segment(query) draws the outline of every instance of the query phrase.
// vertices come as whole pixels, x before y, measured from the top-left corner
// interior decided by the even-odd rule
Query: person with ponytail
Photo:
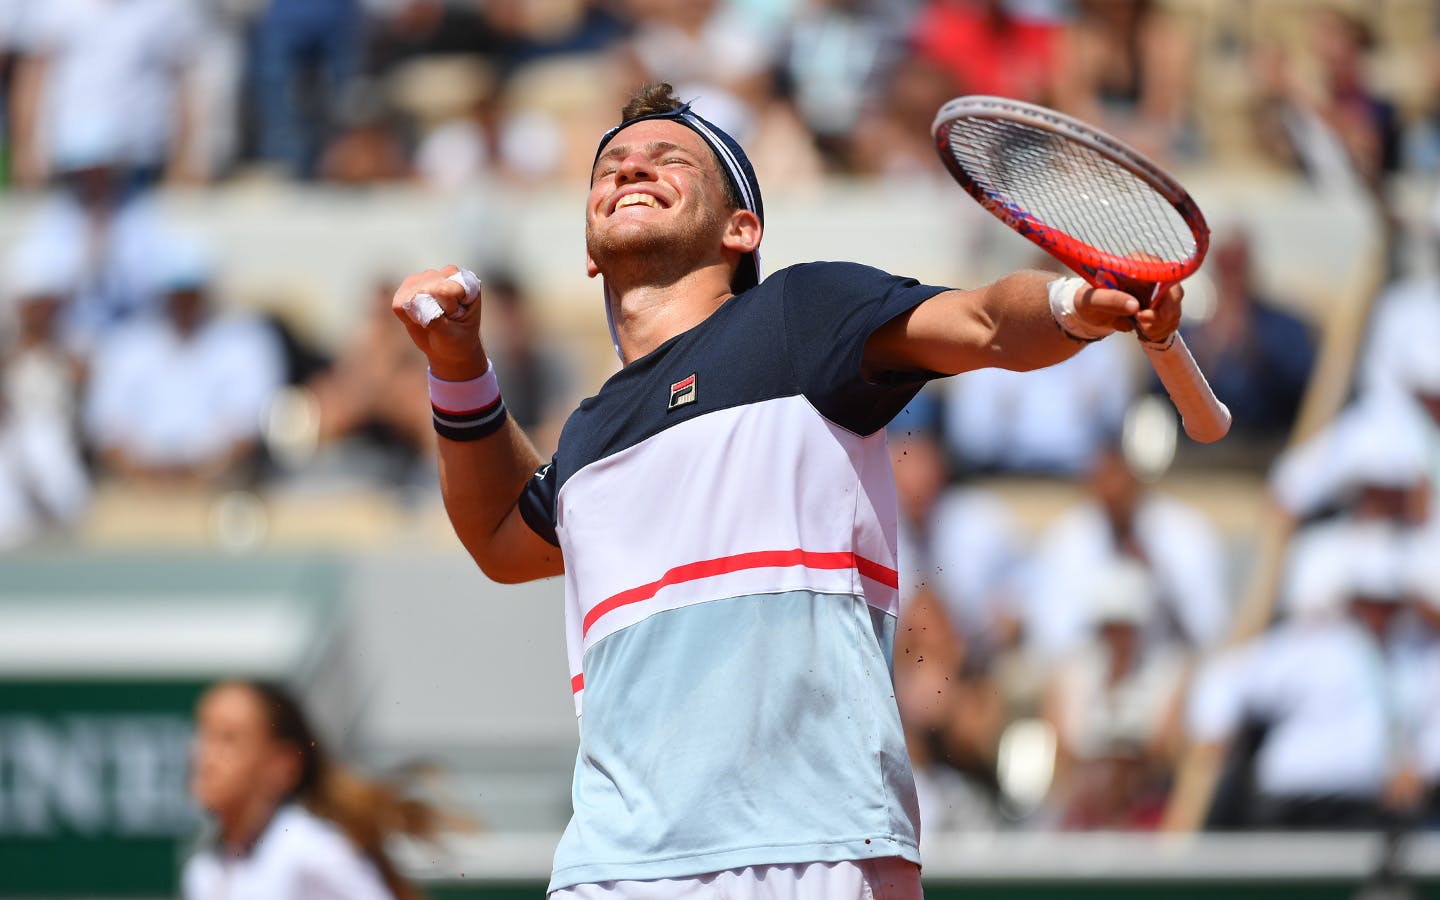
[[[284,688],[263,682],[231,681],[215,685],[202,696],[197,708],[191,791],[199,806],[214,820],[215,836],[185,866],[182,881],[185,900],[421,900],[421,893],[402,879],[384,850],[385,841],[393,834],[432,837],[440,819],[431,807],[403,797],[394,788],[362,780],[331,759],[316,738],[298,702]]]

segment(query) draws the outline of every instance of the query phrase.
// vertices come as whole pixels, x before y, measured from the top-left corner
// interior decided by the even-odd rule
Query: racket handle
[[[1215,395],[1181,336],[1177,332],[1168,344],[1159,345],[1141,340],[1142,348],[1180,415],[1185,432],[1191,439],[1201,443],[1211,443],[1225,436],[1231,426],[1231,415],[1228,409]]]

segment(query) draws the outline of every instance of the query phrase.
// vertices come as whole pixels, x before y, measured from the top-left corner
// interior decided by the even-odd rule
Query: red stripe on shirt
[[[572,677],[571,681],[572,693],[577,693],[584,689],[584,677],[582,672]]]
[[[672,568],[656,581],[618,593],[597,604],[586,614],[582,626],[582,635],[586,634],[597,620],[617,608],[650,599],[665,587],[686,582],[755,568],[804,566],[808,568],[829,570],[853,568],[863,577],[876,581],[890,588],[898,588],[898,571],[848,551],[818,552],[794,549],[790,550],[757,551],[685,564]]]

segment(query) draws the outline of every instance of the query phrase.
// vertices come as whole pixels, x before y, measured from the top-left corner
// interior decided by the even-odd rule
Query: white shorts
[[[684,878],[637,881],[625,880],[576,885],[551,892],[548,900],[923,900],[919,866],[898,856],[879,859],[752,866]]]

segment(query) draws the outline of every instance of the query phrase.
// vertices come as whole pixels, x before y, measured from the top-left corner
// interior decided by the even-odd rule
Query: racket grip
[[[1201,443],[1213,443],[1227,434],[1231,424],[1231,415],[1228,409],[1215,395],[1181,336],[1177,332],[1168,344],[1160,345],[1141,340],[1142,348],[1180,415],[1185,432],[1191,439]]]

